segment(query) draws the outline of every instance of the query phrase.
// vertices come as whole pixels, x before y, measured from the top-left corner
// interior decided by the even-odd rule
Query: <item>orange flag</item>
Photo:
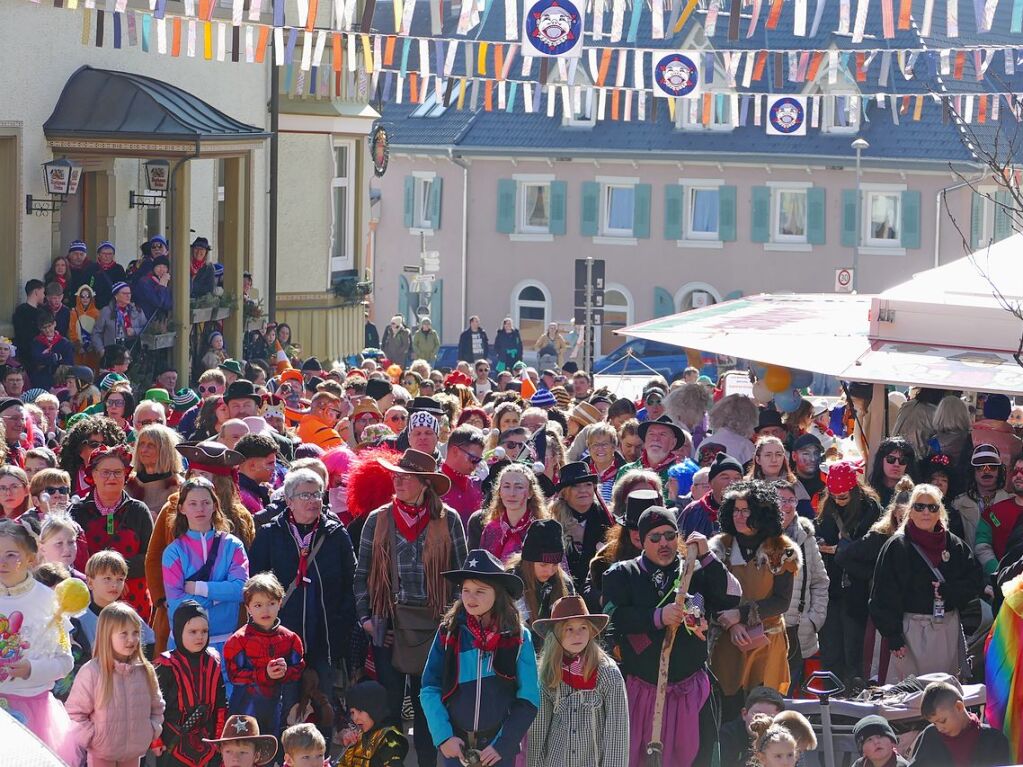
[[[523,369],[521,376],[521,398],[524,400],[530,400],[537,390],[535,385],[529,376],[526,369]]]

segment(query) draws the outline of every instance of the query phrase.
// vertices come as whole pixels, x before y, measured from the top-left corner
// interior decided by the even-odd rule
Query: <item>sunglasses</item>
[[[662,398],[658,396],[652,396],[647,398],[643,401],[648,405],[660,405],[662,402]]]
[[[452,445],[455,447],[461,452],[465,455],[470,464],[477,465],[483,460],[482,456],[477,456],[471,453],[464,448],[460,445]]]
[[[672,542],[676,540],[679,535],[677,531],[670,531],[662,533],[652,533],[647,536],[648,540],[654,543],[659,543],[662,539],[668,542]]]
[[[913,502],[912,507],[912,511],[922,512],[926,511],[932,513],[938,513],[940,506],[936,503]]]
[[[55,486],[48,486],[43,489],[44,492],[50,495],[62,495],[66,496],[70,494],[70,488],[62,486],[59,487]]]
[[[211,385],[207,386],[203,385],[198,385],[198,394],[213,393],[217,393],[217,385]]]
[[[890,465],[896,465],[905,466],[909,463],[905,457],[892,455],[885,456],[885,462]]]

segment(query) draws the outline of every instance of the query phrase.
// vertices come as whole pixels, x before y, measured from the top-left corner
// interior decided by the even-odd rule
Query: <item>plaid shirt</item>
[[[398,585],[391,584],[396,591],[397,603],[422,606],[427,604],[424,567],[424,547],[427,534],[425,529],[411,544],[401,535],[396,534],[392,543],[392,555],[397,563]],[[369,513],[361,535],[358,561],[354,578],[354,589],[357,615],[361,622],[372,616],[369,593],[369,575],[373,553],[375,531],[378,515],[382,512],[390,512],[391,503]],[[460,568],[468,555],[464,530],[459,514],[448,506],[446,517],[452,542],[451,570]]]
[[[611,661],[598,666],[596,688],[592,690],[575,690],[562,682],[557,693],[553,695],[548,688],[541,686],[540,707],[528,734],[528,764],[532,767],[559,767],[581,765],[588,767],[627,767],[629,760],[629,714],[624,680],[617,666]]]

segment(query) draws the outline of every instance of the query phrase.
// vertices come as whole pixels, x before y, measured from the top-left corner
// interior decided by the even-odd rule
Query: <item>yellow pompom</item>
[[[86,583],[76,578],[70,578],[58,584],[54,589],[57,600],[58,613],[71,617],[76,617],[84,613],[90,603],[90,594]]]

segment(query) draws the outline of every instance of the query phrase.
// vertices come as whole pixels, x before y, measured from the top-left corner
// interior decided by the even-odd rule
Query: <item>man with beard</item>
[[[635,469],[648,469],[658,474],[661,478],[667,502],[668,472],[672,465],[685,458],[691,448],[691,439],[683,429],[672,422],[668,416],[662,414],[658,419],[641,422],[638,427],[638,434],[643,443],[643,448],[638,461],[623,465],[617,473],[616,482],[622,478],[628,471]]]
[[[655,505],[645,510],[637,523],[643,552],[638,558],[614,564],[603,577],[603,603],[605,612],[609,614],[621,657],[621,668],[626,680],[630,719],[630,766],[643,765],[651,733],[662,644],[667,626],[679,628],[670,655],[661,739],[663,743],[663,763],[675,767],[710,764],[718,733],[717,707],[711,700],[712,691],[707,667],[708,645],[700,622],[691,615],[691,608],[702,601],[701,614],[710,616],[738,606],[741,592],[720,561],[710,551],[706,537],[694,532],[685,543],[695,547],[698,564],[688,588],[688,608],[674,603],[682,564],[678,543],[679,532],[673,511]]]
[[[1016,459],[1011,467],[1009,485],[1014,495],[984,506],[977,524],[975,549],[977,557],[986,575],[992,575],[997,571],[999,562],[1008,550],[1011,536],[1023,516],[1023,457]],[[974,460],[1000,460],[998,450],[990,445],[979,445],[974,452]],[[990,473],[990,468],[999,469],[1001,465],[992,467],[988,464],[982,464],[986,474]],[[989,448],[986,452],[976,455],[981,448]]]
[[[983,557],[977,546],[977,533],[981,515],[984,510],[1012,497],[1005,489],[1005,469],[999,450],[991,444],[985,443],[976,445],[971,456],[971,472],[967,477],[966,491],[956,496],[951,503],[950,514],[958,513],[962,521],[965,541],[974,551],[986,572],[990,567],[984,557],[993,556],[993,552],[987,552]]]

